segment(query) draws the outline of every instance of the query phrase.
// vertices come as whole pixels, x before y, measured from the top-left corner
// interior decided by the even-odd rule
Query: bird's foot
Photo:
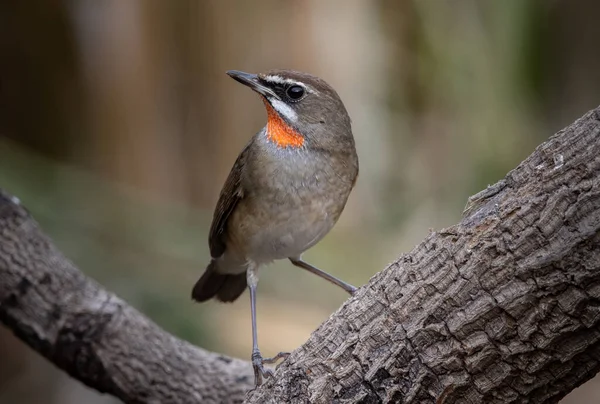
[[[279,352],[278,354],[271,358],[263,358],[263,363],[272,364],[277,363],[280,359],[283,360],[287,359],[287,357],[291,354],[288,352]]]
[[[263,381],[263,377],[272,377],[274,372],[270,369],[264,367],[264,360],[261,355],[259,351],[253,351],[252,356],[252,364],[254,372],[255,380],[255,385],[252,390],[256,389],[257,387],[261,385]]]
[[[272,364],[277,362],[278,360],[287,358],[290,354],[286,352],[280,352],[275,356],[271,358],[263,358],[260,353],[261,352],[257,350],[252,352],[252,363],[254,372],[255,380],[255,385],[252,391],[262,384],[264,378],[269,377],[273,377],[273,372],[271,369],[264,367],[264,364]]]

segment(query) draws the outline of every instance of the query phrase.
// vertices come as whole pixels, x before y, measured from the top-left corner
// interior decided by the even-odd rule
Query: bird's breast
[[[321,151],[317,151],[307,148],[281,148],[268,142],[248,161],[248,169],[242,179],[246,189],[253,193],[262,195],[277,202],[296,203],[305,205],[310,201],[316,201],[325,202],[331,200],[338,200],[351,191],[353,176],[345,171],[346,166],[339,156],[334,157]]]
[[[258,262],[267,262],[271,260],[297,256],[315,244],[328,233],[340,216],[352,187],[352,178],[346,178],[322,155],[314,155],[309,149],[289,149],[285,150],[264,150],[254,155],[248,160],[242,180],[244,191],[244,198],[236,209],[232,218],[230,232],[236,244],[243,250],[243,254]]]

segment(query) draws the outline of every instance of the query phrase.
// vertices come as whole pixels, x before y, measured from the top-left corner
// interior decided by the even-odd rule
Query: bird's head
[[[351,122],[345,107],[337,93],[330,85],[320,78],[305,73],[289,70],[273,70],[265,73],[253,74],[231,70],[226,73],[239,82],[251,88],[262,96],[267,112],[268,119],[266,133],[268,139],[279,147],[338,149],[355,146],[351,128]]]

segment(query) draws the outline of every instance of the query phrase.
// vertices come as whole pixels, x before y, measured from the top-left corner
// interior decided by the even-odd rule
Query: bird
[[[356,183],[359,172],[359,163],[349,115],[338,93],[324,80],[307,73],[291,70],[271,70],[264,73],[253,74],[230,69],[227,73],[233,79],[258,93],[266,107],[267,123],[246,145],[237,158],[221,191],[214,213],[209,235],[210,262],[192,290],[192,299],[199,302],[215,299],[222,302],[234,302],[248,287],[250,296],[252,331],[252,364],[255,378],[254,389],[263,383],[264,378],[272,376],[272,371],[264,366],[286,357],[288,353],[280,353],[273,358],[263,358],[258,346],[256,315],[256,296],[260,268],[276,260],[288,259],[293,265],[317,275],[338,286],[352,295],[357,288],[304,261],[301,255],[320,241],[336,224]]]

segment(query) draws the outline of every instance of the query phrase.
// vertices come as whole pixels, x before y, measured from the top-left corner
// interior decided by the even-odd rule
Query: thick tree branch
[[[470,199],[463,220],[455,226],[432,234],[421,244],[377,275],[312,334],[311,338],[278,368],[276,377],[248,396],[248,403],[367,403],[390,402],[419,403],[530,403],[555,402],[596,373],[599,367],[600,335],[600,110],[596,109],[547,141],[503,180]],[[6,196],[0,198],[0,319],[26,342],[78,379],[95,388],[115,395],[128,402],[196,403],[238,401],[251,380],[247,363],[204,352],[168,335],[131,308],[84,277],[58,253],[21,206]]]
[[[501,181],[470,199],[463,220],[457,225],[432,234],[412,251],[378,274],[313,333],[310,339],[282,364],[273,380],[251,395],[250,403],[308,402],[329,403],[383,402],[414,403],[554,403],[597,373],[600,363],[600,110],[596,109],[552,137]]]
[[[97,283],[86,277],[58,251],[16,199],[0,191],[0,320],[25,342],[73,377],[95,389],[115,396],[128,403],[240,403],[254,381],[250,363],[204,351],[167,333],[122,300],[101,288]]]

